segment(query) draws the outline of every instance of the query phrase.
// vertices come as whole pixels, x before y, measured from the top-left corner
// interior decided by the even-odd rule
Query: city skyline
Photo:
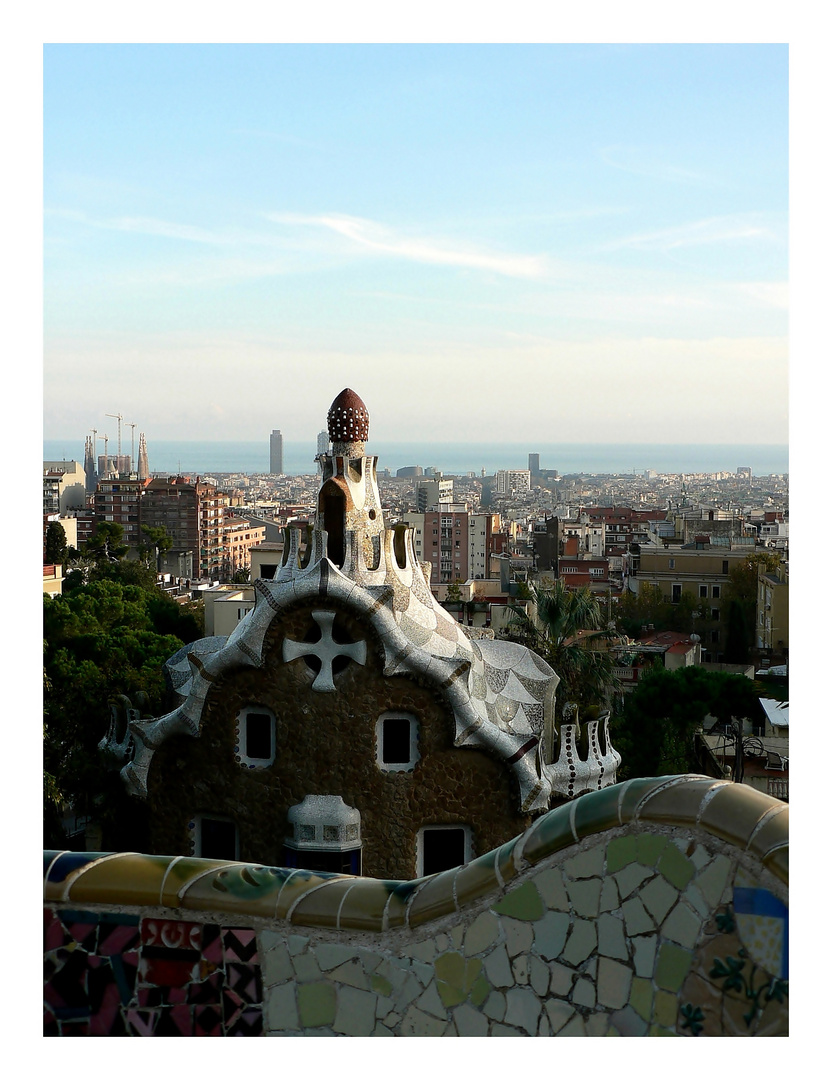
[[[44,51],[44,435],[75,439],[127,400],[147,439],[241,439],[279,427],[289,443],[318,430],[333,395],[349,384],[368,402],[372,438],[455,441],[562,442],[787,443],[788,48],[784,45],[277,45],[49,45]]]

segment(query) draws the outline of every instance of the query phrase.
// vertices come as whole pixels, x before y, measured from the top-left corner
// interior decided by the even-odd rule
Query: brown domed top
[[[368,438],[369,426],[369,414],[362,400],[352,389],[345,388],[332,403],[327,416],[328,433],[331,441],[345,443],[365,442]]]

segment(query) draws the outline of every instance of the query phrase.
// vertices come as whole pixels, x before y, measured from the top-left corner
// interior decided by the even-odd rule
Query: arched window
[[[332,563],[339,567],[343,566],[345,558],[345,537],[344,533],[346,512],[346,499],[344,493],[334,481],[327,481],[321,489],[319,499],[319,508],[323,516],[324,528],[327,533],[327,556]]]

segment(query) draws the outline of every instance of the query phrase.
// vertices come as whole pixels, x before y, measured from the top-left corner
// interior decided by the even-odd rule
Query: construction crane
[[[123,418],[122,414],[104,414],[110,417],[118,419],[118,459],[122,458],[121,457],[121,425]],[[120,467],[120,460],[119,462],[119,469]]]
[[[105,445],[104,462],[104,467],[102,479],[110,476],[111,472],[108,456],[108,442],[109,436],[106,434],[102,436],[98,436],[98,441],[103,441]]]

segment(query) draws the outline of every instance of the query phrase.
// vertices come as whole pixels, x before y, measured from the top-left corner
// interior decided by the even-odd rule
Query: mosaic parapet
[[[47,902],[167,907],[206,912],[223,912],[337,930],[358,930],[380,933],[399,927],[414,927],[457,912],[475,900],[503,889],[521,872],[593,835],[628,826],[631,831],[657,826],[681,826],[716,838],[760,861],[781,883],[788,884],[788,806],[748,787],[704,777],[674,776],[627,781],[583,796],[544,815],[515,840],[463,866],[415,881],[390,881],[190,857],[155,856],[133,853],[45,852],[44,898]]]

